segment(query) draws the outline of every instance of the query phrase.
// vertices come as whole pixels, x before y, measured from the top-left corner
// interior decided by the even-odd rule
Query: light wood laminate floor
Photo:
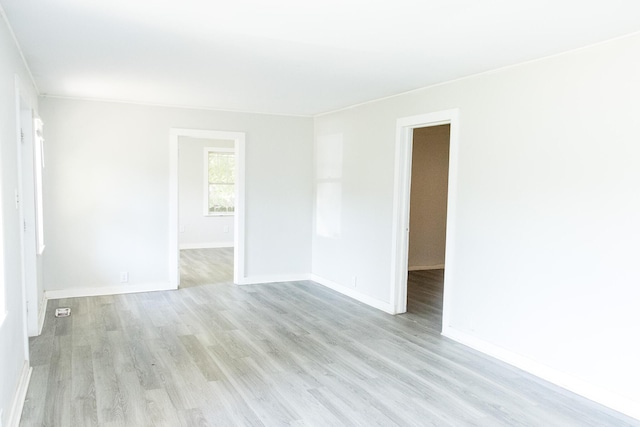
[[[180,276],[181,274],[180,288],[212,284],[230,284],[233,280],[233,264],[234,248],[229,248],[195,249],[188,249],[180,250]]]
[[[440,336],[442,270],[410,273],[408,314],[390,316],[308,281],[237,287],[227,282],[203,284],[173,291],[50,301],[43,334],[30,341],[33,371],[22,418],[22,426],[314,426],[625,426],[639,423]],[[71,318],[53,318],[53,310],[57,307],[72,307]],[[186,271],[191,278],[199,275],[199,271]]]

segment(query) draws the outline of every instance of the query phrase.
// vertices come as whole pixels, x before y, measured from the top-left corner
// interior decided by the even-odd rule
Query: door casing
[[[233,140],[236,159],[236,183],[235,194],[236,202],[234,216],[234,284],[241,284],[245,276],[245,147],[245,133],[211,130],[170,128],[170,184],[169,235],[169,272],[171,286],[177,289],[180,283],[179,256],[179,211],[178,174],[179,160],[178,145],[180,137],[188,137],[204,139],[225,140]]]
[[[391,290],[390,301],[395,314],[405,313],[407,309],[408,249],[409,239],[409,222],[413,133],[413,129],[450,124],[450,145],[447,204],[446,247],[445,251],[446,267],[444,281],[443,314],[443,331],[449,326],[451,295],[454,284],[455,270],[455,230],[457,179],[458,174],[459,118],[459,109],[451,109],[442,111],[406,117],[398,119],[396,123],[395,181],[394,190],[392,232],[392,241]]]

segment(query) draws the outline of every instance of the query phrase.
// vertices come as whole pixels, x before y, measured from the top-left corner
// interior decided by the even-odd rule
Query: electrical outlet
[[[229,226],[224,226],[223,232],[226,233],[230,232],[229,231]]]
[[[123,283],[127,283],[129,279],[128,276],[128,272],[121,272],[120,275],[120,282]]]
[[[352,280],[353,288],[357,288],[357,276],[353,276]]]

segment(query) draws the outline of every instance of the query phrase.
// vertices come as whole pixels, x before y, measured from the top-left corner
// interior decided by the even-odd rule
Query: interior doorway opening
[[[200,250],[230,248],[232,252],[232,281],[236,284],[242,283],[244,276],[244,258],[245,203],[244,199],[245,177],[245,134],[241,132],[229,132],[209,130],[183,129],[171,129],[170,140],[170,252],[169,256],[170,276],[173,287],[178,288],[181,282],[180,250]],[[218,147],[218,152],[233,153],[235,164],[233,168],[233,212],[227,205],[225,209],[219,209],[219,205],[212,207],[208,204],[210,188],[208,176],[205,172],[211,147]],[[192,195],[195,212],[190,218],[185,218],[185,212],[181,212],[181,192],[186,190],[181,186],[180,171],[181,157],[187,153],[179,151],[181,146],[195,148],[195,154],[200,158],[196,167],[183,165],[183,170],[195,174],[194,179],[199,180],[200,185]],[[188,232],[205,239],[187,244],[180,236]],[[209,268],[213,267],[203,257],[191,257],[195,264],[201,262]],[[213,192],[229,184],[228,180],[213,183]],[[203,233],[203,227],[206,222],[218,223],[208,233]]]
[[[19,211],[20,223],[21,265],[23,295],[24,301],[24,319],[27,336],[31,337],[39,335],[43,327],[45,303],[42,270],[42,253],[44,249],[42,211],[42,172],[43,162],[41,125],[36,136],[36,123],[41,124],[35,113],[29,100],[23,96],[22,85],[16,76],[15,86],[16,100],[16,127],[17,141],[18,187],[16,191],[16,205]],[[28,342],[25,347],[28,351]]]
[[[442,331],[447,330],[450,310],[449,301],[454,283],[455,267],[455,205],[457,184],[458,122],[458,110],[454,109],[397,119],[396,129],[396,152],[392,249],[392,282],[390,299],[395,314],[407,312],[407,303],[409,272],[410,266],[415,271],[430,272],[431,276],[437,275],[438,267],[443,267],[446,259],[446,271],[441,268],[442,296]],[[411,211],[412,197],[411,192],[414,143],[414,136],[419,137],[421,132],[437,132],[446,133],[447,129],[449,134],[448,161],[446,173],[447,188],[443,195],[440,187],[440,200],[446,197],[446,206],[437,221],[444,224],[444,230],[440,229],[430,238],[427,246],[435,240],[440,240],[437,246],[439,250],[431,249],[430,256],[424,259],[425,249],[412,252],[422,256],[423,261],[415,261],[419,256],[410,262],[410,251]],[[432,131],[423,129],[442,126],[447,126]],[[413,247],[419,246],[415,241]]]
[[[444,281],[446,242],[446,227],[450,138],[450,123],[413,129],[410,191],[409,202],[410,207],[409,212],[407,302],[407,312],[418,314],[440,330],[442,319],[442,304]]]
[[[234,249],[235,185],[235,161],[236,157],[234,140],[224,140],[197,138],[179,136],[178,141],[179,157],[178,176],[179,212],[180,288],[214,284],[228,284],[233,282]]]

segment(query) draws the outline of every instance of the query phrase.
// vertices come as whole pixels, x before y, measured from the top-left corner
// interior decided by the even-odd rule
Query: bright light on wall
[[[342,201],[342,181],[343,159],[343,134],[333,134],[318,137],[316,147],[316,235],[336,239],[341,237]]]
[[[42,187],[43,179],[43,170],[45,166],[44,149],[43,124],[42,120],[37,117],[34,120],[34,128],[35,132],[34,139],[34,166],[35,188],[36,228],[36,233],[37,253],[42,254],[45,246],[44,239],[44,225],[43,202],[43,191]]]
[[[4,247],[3,224],[3,220],[2,216],[3,211],[2,202],[3,198],[0,196],[0,328],[6,316],[6,310],[5,295],[6,291],[5,286],[4,257]],[[0,185],[0,193],[1,191],[2,185]],[[1,175],[0,177],[0,184],[1,184]]]

